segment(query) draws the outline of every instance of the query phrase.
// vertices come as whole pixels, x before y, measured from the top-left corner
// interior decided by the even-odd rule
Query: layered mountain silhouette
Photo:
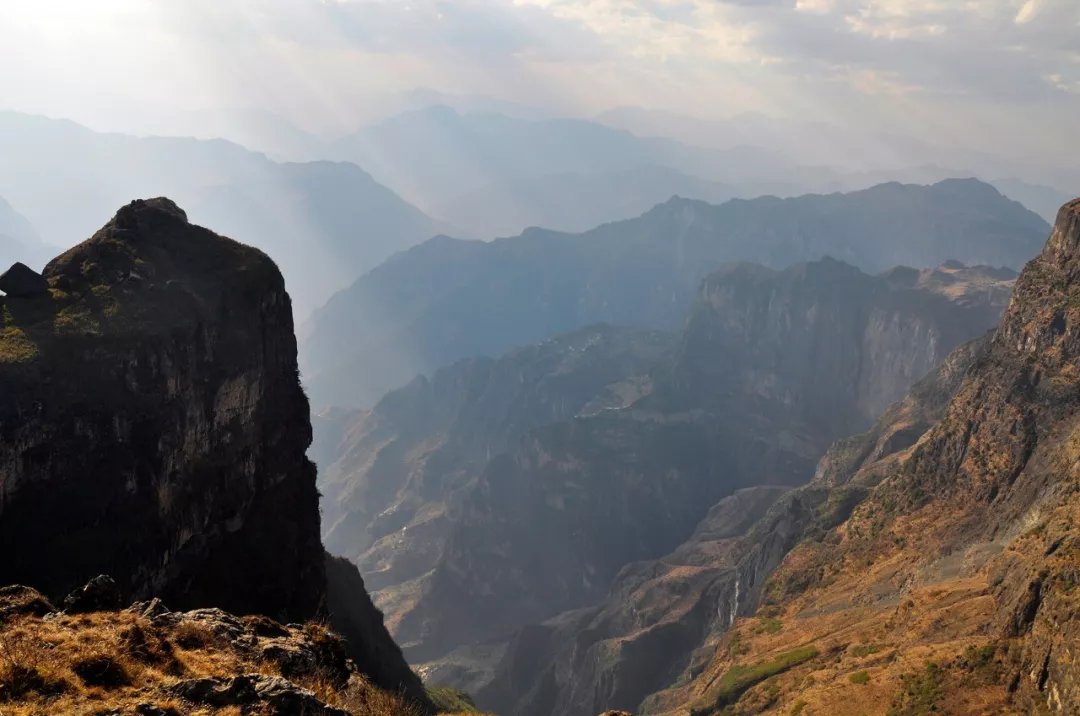
[[[34,224],[45,242],[61,245],[72,236],[88,235],[112,214],[113,209],[134,195],[157,194],[172,196],[188,209],[193,219],[222,230],[264,250],[281,265],[293,293],[298,315],[303,315],[386,257],[447,229],[381,185],[357,166],[340,163],[281,164],[227,141],[100,134],[71,122],[8,112],[0,113],[0,193]]]
[[[926,268],[954,258],[966,263],[1018,267],[1037,252],[1047,229],[1045,221],[976,180],[950,180],[931,186],[888,184],[849,194],[730,201],[721,205],[675,198],[632,220],[607,224],[577,235],[535,229],[516,237],[485,243],[438,237],[393,258],[332,298],[305,326],[302,359],[305,383],[316,405],[370,406],[385,392],[458,359],[476,355],[491,355],[596,322],[673,329],[683,320],[703,278],[727,261],[746,260],[776,267],[829,255],[874,273],[900,264]]]
[[[663,138],[643,137],[584,119],[528,119],[495,112],[460,112],[442,105],[403,112],[332,143],[327,156],[358,162],[384,183],[430,212],[449,211],[448,218],[478,238],[488,238],[535,224],[562,229],[580,229],[588,211],[606,221],[627,216],[619,212],[631,198],[639,212],[650,206],[640,204],[660,192],[662,201],[683,187],[710,192],[694,198],[712,198],[714,183],[738,185],[728,196],[754,193],[754,189],[796,193],[820,187],[836,175],[824,167],[803,168],[766,149],[744,146],[720,149],[698,147]],[[632,185],[636,196],[620,197],[604,191],[605,184],[627,172],[651,172],[648,185]],[[559,212],[570,203],[557,201],[567,182],[586,187],[594,205],[587,209],[577,207],[569,218]],[[483,206],[484,211],[477,215],[464,210],[470,206]]]

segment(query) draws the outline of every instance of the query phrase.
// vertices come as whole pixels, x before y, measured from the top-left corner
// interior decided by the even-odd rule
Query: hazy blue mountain
[[[26,217],[21,214],[2,197],[0,197],[0,272],[5,271],[14,261],[19,261],[38,270],[56,253],[55,249],[44,244],[36,230]]]
[[[917,181],[912,169],[935,166],[947,168],[947,173],[934,177],[924,177],[922,181],[950,176],[1021,177],[1028,183],[1057,187],[1070,197],[1080,190],[1080,172],[1064,153],[1057,163],[1038,163],[1025,156],[1011,156],[1005,148],[1000,152],[973,149],[956,142],[923,140],[904,133],[868,130],[864,127],[768,116],[762,113],[746,112],[723,118],[704,119],[662,110],[620,106],[597,115],[595,120],[644,136],[666,137],[693,145],[720,148],[748,145],[765,147],[799,164],[831,166],[843,173],[841,181],[832,189],[841,190],[868,186],[853,183],[860,173],[876,174],[880,180]],[[1042,209],[1028,206],[1052,222],[1061,199],[1048,216]],[[1020,195],[1011,196],[1026,204]]]
[[[1067,193],[1051,187],[1037,184],[1032,184],[1019,179],[1009,178],[994,180],[990,182],[1006,196],[1020,202],[1049,222],[1053,223],[1061,206],[1074,196],[1080,194],[1080,186],[1074,187],[1075,191]]]
[[[663,166],[642,166],[634,168],[600,173],[564,173],[514,178],[480,187],[432,208],[432,213],[458,226],[471,226],[479,235],[489,237],[513,235],[526,227],[539,226],[560,231],[583,231],[603,223],[638,215],[676,195],[718,203],[737,196],[784,195],[795,193],[797,186],[783,183],[733,185],[701,179]]]
[[[343,164],[280,164],[228,141],[181,138],[146,138],[95,132],[69,121],[5,112],[0,113],[0,192],[24,213],[48,243],[63,245],[90,234],[120,205],[134,196],[170,196],[186,207],[193,221],[214,226],[237,240],[259,247],[274,258],[286,276],[298,315],[302,315],[388,256],[446,229],[375,181],[359,167]]]
[[[315,405],[371,405],[384,393],[438,367],[472,355],[491,355],[595,322],[663,328],[674,328],[683,318],[703,277],[727,261],[746,260],[777,267],[830,255],[872,272],[898,265],[933,266],[954,258],[966,263],[1018,267],[1037,253],[1048,229],[1044,220],[977,180],[950,180],[931,186],[886,184],[856,193],[731,201],[721,205],[675,198],[634,219],[606,224],[579,235],[532,229],[518,236],[487,243],[439,237],[396,256],[333,297],[306,325],[302,368]]]
[[[383,183],[429,211],[450,205],[458,198],[496,187],[487,209],[499,201],[501,188],[532,178],[565,174],[600,175],[658,166],[714,182],[749,184],[782,182],[805,187],[804,179],[829,177],[827,169],[802,169],[779,155],[760,148],[702,149],[666,139],[640,138],[626,131],[579,119],[524,119],[491,112],[461,114],[448,107],[431,107],[402,113],[334,143],[330,155],[359,163]],[[542,212],[542,200],[529,210],[545,219],[540,224],[556,223],[559,215]],[[462,226],[483,239],[483,224]],[[517,192],[516,201],[528,199],[527,192]]]

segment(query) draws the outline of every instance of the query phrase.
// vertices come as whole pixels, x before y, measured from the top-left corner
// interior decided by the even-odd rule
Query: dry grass
[[[203,625],[186,621],[176,626],[160,626],[139,615],[125,612],[106,612],[75,616],[60,615],[44,619],[33,616],[17,616],[0,626],[0,716],[43,716],[57,714],[134,713],[135,704],[153,704],[167,713],[242,716],[239,707],[193,709],[171,697],[167,688],[183,679],[206,677],[229,677],[247,673],[282,675],[277,665],[246,650],[234,648]],[[286,677],[292,682],[315,693],[321,700],[358,716],[421,716],[419,712],[395,695],[382,691],[355,675],[344,685],[327,670],[316,669],[311,675]],[[311,640],[327,632],[322,626],[312,624],[290,635]]]

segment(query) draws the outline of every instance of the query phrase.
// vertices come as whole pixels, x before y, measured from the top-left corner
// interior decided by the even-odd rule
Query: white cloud
[[[1080,3],[1075,0],[183,0],[1,0],[0,5],[0,83],[8,106],[68,115],[129,114],[144,103],[178,107],[257,106],[280,112],[302,123],[334,117],[347,124],[381,94],[424,85],[452,93],[489,94],[528,104],[549,104],[564,112],[590,113],[615,104],[635,104],[700,114],[761,110],[779,114],[843,117],[853,122],[915,114],[957,124],[1014,121],[1018,133],[1026,116],[1058,114],[1061,135],[1075,114],[1080,67],[1075,41],[1080,31]]]

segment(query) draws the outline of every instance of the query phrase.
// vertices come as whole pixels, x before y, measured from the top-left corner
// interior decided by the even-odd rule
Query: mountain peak
[[[1047,245],[1047,252],[1053,256],[1056,264],[1062,265],[1080,256],[1080,197],[1063,205],[1059,211],[1053,231]]]

